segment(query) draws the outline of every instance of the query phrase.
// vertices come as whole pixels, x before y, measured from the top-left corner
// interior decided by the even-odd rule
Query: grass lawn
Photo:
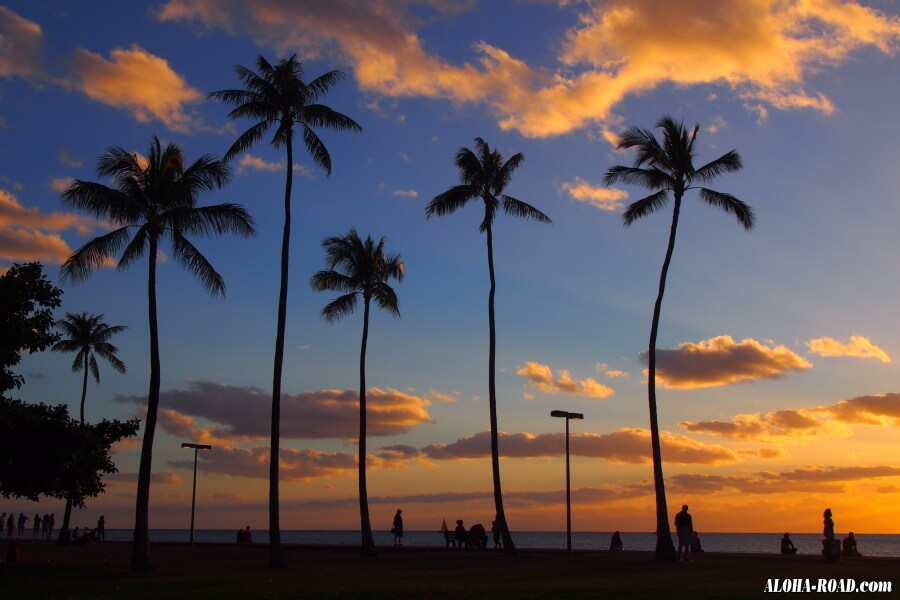
[[[649,552],[606,553],[598,552],[519,551],[514,557],[491,551],[459,551],[439,549],[380,548],[377,558],[361,558],[356,547],[284,546],[288,567],[273,570],[267,567],[268,551],[266,545],[184,544],[152,544],[153,570],[145,573],[129,573],[130,543],[114,542],[60,548],[49,542],[26,542],[20,545],[20,563],[0,566],[0,589],[4,598],[119,598],[136,599],[205,598],[250,600],[260,598],[464,598],[521,599],[566,598],[758,598],[764,591],[768,579],[835,579],[900,583],[900,558],[858,558],[827,565],[821,557],[706,553],[687,563],[656,563]],[[895,586],[894,594],[874,594],[886,598],[898,594]]]

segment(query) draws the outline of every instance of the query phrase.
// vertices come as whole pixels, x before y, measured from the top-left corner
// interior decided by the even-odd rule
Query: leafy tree
[[[42,265],[37,262],[15,264],[0,276],[0,393],[19,387],[24,383],[24,378],[10,369],[20,363],[22,352],[34,353],[42,351],[54,344],[59,338],[59,334],[53,331],[54,320],[52,310],[60,306],[62,291],[51,283],[44,274]]]
[[[63,280],[82,281],[121,251],[117,269],[125,269],[147,253],[148,259],[148,302],[151,370],[147,410],[139,473],[131,570],[147,570],[151,568],[149,548],[149,499],[153,443],[158,412],[161,378],[156,291],[157,254],[161,241],[169,240],[173,257],[198,279],[209,294],[225,295],[224,279],[186,236],[190,234],[217,235],[233,233],[246,237],[255,234],[253,220],[241,205],[230,203],[201,207],[196,205],[199,194],[224,187],[230,179],[230,170],[226,163],[206,154],[186,167],[182,149],[174,143],[162,148],[158,139],[153,137],[146,161],[120,147],[109,147],[98,160],[97,176],[112,178],[115,188],[100,183],[77,180],[62,195],[63,201],[70,206],[119,226],[110,232],[93,239],[77,250],[67,259],[62,268]]]
[[[89,369],[98,384],[100,380],[99,369],[96,356],[103,358],[119,373],[126,372],[126,366],[116,355],[118,348],[107,341],[113,336],[127,329],[127,326],[111,326],[103,322],[103,315],[90,315],[84,312],[79,314],[67,313],[65,318],[56,323],[68,337],[56,343],[50,350],[57,352],[76,352],[72,367],[73,372],[84,371],[82,393],[80,407],[80,422],[85,423],[84,413]]]
[[[328,269],[317,272],[311,279],[311,287],[317,291],[344,292],[325,306],[320,313],[330,323],[350,314],[355,310],[359,298],[363,299],[364,315],[359,367],[360,379],[359,397],[360,401],[358,470],[359,474],[359,495],[363,556],[374,556],[376,552],[369,515],[366,480],[366,351],[368,338],[370,305],[372,300],[380,307],[396,317],[400,316],[397,296],[389,283],[390,279],[403,280],[405,267],[399,255],[384,254],[385,238],[381,238],[377,245],[369,235],[365,241],[361,240],[354,227],[346,235],[326,238],[321,245],[325,250]]]
[[[258,121],[235,140],[224,158],[229,160],[250,148],[274,129],[271,143],[276,149],[284,146],[287,156],[278,312],[273,375],[269,508],[270,566],[285,566],[281,545],[279,515],[279,481],[280,405],[286,322],[291,224],[291,199],[293,175],[293,144],[296,128],[310,156],[327,174],[331,174],[331,156],[313,128],[321,127],[338,130],[361,131],[360,127],[353,119],[317,102],[345,76],[341,71],[332,70],[307,83],[303,81],[303,64],[296,60],[296,55],[283,59],[273,66],[261,54],[256,60],[257,72],[237,64],[233,69],[245,88],[211,92],[208,96],[236,106],[229,114],[229,118],[248,118]]]
[[[656,345],[661,308],[668,270],[671,262],[683,196],[688,190],[697,189],[699,198],[706,203],[734,215],[740,225],[749,230],[754,226],[755,217],[752,208],[732,195],[700,186],[694,183],[708,183],[725,173],[734,172],[742,168],[742,161],[735,149],[698,168],[694,168],[695,142],[700,128],[697,124],[691,132],[670,116],[663,116],[654,127],[661,130],[662,140],[657,139],[653,131],[632,127],[623,132],[618,144],[618,149],[636,149],[633,166],[612,166],[604,177],[607,186],[618,182],[641,186],[653,191],[650,195],[631,203],[623,214],[624,225],[629,226],[636,220],[663,208],[668,201],[670,191],[674,199],[673,212],[667,248],[660,276],[658,294],[654,307],[648,351],[648,390],[652,452],[657,514],[657,541],[655,553],[658,560],[673,560],[677,557],[672,541],[667,509],[663,474],[657,413],[656,386]]]
[[[472,200],[480,198],[484,204],[484,217],[479,229],[486,234],[488,267],[490,283],[488,302],[489,336],[489,356],[488,375],[493,485],[497,520],[500,527],[505,551],[512,554],[515,550],[503,508],[499,464],[499,456],[496,388],[495,382],[496,346],[495,315],[494,305],[496,285],[493,258],[492,224],[499,209],[512,216],[530,219],[545,223],[552,222],[549,217],[532,205],[502,193],[510,181],[513,172],[524,160],[524,154],[517,153],[504,162],[502,155],[493,149],[479,136],[475,141],[475,152],[465,147],[459,149],[454,160],[459,172],[460,183],[432,199],[426,209],[426,217],[441,216],[452,213]]]
[[[82,424],[69,417],[67,407],[63,405],[29,404],[0,396],[0,493],[4,498],[23,497],[36,502],[40,496],[67,499],[67,511],[60,532],[60,542],[65,543],[68,539],[68,522],[72,505],[83,509],[86,500],[97,496],[104,491],[103,475],[118,472],[110,456],[111,445],[123,439],[135,435],[140,425],[137,419],[124,422],[104,420],[96,424]]]

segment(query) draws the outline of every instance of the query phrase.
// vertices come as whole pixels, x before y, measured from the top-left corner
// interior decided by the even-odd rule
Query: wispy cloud
[[[398,189],[392,192],[392,197],[398,197],[414,199],[418,197],[418,192],[413,189],[404,190]]]
[[[555,380],[550,366],[528,360],[525,365],[519,368],[517,374],[526,378],[527,385],[535,389],[548,393],[568,393],[593,398],[605,398],[614,395],[615,391],[591,378],[587,378],[577,381],[572,378],[570,371],[563,369],[558,369],[558,376]]]
[[[875,345],[867,338],[863,336],[853,335],[846,344],[829,337],[818,338],[805,342],[810,352],[825,357],[839,357],[843,356],[875,359],[885,363],[891,363],[891,357],[882,349]]]
[[[732,490],[753,494],[782,494],[786,491],[821,493],[839,493],[845,491],[847,484],[861,481],[878,480],[900,476],[900,467],[890,466],[874,466],[872,467],[812,467],[780,472],[770,471],[760,471],[731,475],[685,474],[677,474],[670,479],[673,491],[701,494]]]
[[[591,184],[578,176],[573,181],[560,183],[560,189],[568,194],[572,199],[589,204],[601,210],[615,212],[622,209],[624,200],[630,196],[626,190]]]
[[[749,338],[736,343],[731,336],[723,335],[696,343],[684,342],[675,349],[657,349],[657,382],[664,387],[686,389],[720,386],[763,379],[779,379],[791,371],[801,371],[813,367],[810,362],[782,345],[770,346]],[[647,351],[640,353],[641,362],[647,363]]]
[[[40,25],[23,17],[4,6],[0,6],[0,77],[10,77],[17,76],[27,79],[32,79],[43,76],[44,70],[42,56],[43,34]]]

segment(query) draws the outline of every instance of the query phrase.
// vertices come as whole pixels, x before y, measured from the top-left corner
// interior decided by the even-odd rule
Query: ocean
[[[700,537],[703,549],[710,552],[778,554],[783,532],[769,533],[702,533]],[[360,545],[360,533],[353,530],[282,530],[281,539],[283,544]],[[856,534],[859,551],[865,556],[900,557],[900,534]],[[513,540],[517,548],[562,550],[566,548],[566,532],[546,532],[512,531]],[[607,550],[612,532],[572,532],[572,550]],[[439,531],[408,531],[404,532],[403,544],[412,547],[441,547],[445,544]],[[655,547],[655,534],[647,532],[621,532],[625,550],[652,551]],[[230,543],[236,541],[236,530],[194,530],[194,543]],[[798,533],[790,535],[800,554],[820,554],[822,535]],[[189,542],[190,532],[186,529],[158,529],[150,531],[150,541],[169,542]],[[115,529],[106,531],[108,541],[131,541],[133,530]],[[394,538],[388,531],[374,531],[376,546],[391,546]],[[253,531],[254,543],[268,543],[268,530]]]

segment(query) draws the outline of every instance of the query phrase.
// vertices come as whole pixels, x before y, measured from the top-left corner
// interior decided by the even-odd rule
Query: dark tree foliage
[[[60,307],[62,291],[51,283],[44,274],[42,265],[37,262],[15,264],[5,273],[0,276],[0,393],[19,387],[24,383],[24,378],[10,370],[20,362],[22,352],[33,353],[43,351],[59,340],[59,334],[53,331],[55,321],[51,310]]]
[[[30,404],[0,396],[0,495],[7,498],[20,496],[36,502],[42,496],[63,499],[70,498],[74,507],[83,508],[86,499],[96,497],[104,491],[103,475],[118,472],[110,456],[110,447],[122,439],[136,435],[139,425],[138,419],[123,422],[116,420],[103,420],[96,424],[82,424],[71,418],[65,405]]]

